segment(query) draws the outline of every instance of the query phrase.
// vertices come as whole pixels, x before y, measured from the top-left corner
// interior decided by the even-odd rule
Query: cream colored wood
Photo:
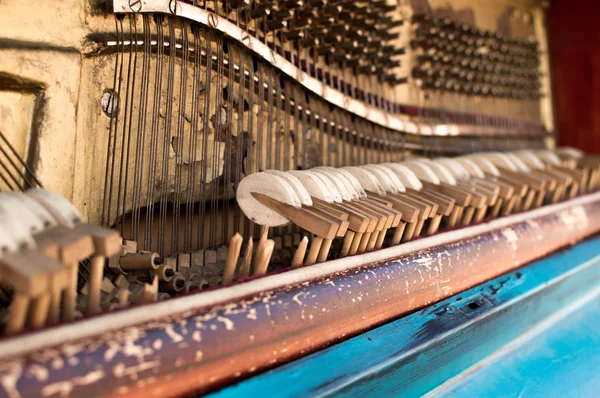
[[[238,187],[236,198],[239,205],[246,216],[254,222],[260,225],[265,225],[271,227],[286,225],[289,220],[261,203],[253,197],[252,193],[260,193],[268,196],[280,202],[297,208],[301,207],[300,200],[290,185],[282,178],[272,174],[264,173],[254,173],[243,178]]]
[[[413,171],[409,168],[405,166],[398,163],[385,163],[380,166],[386,167],[394,172],[404,186],[407,188],[413,189],[418,191],[422,189],[422,184]]]
[[[295,266],[302,265],[303,263],[304,257],[305,257],[308,245],[308,237],[304,236],[298,246],[296,250],[293,258],[291,264],[291,266]]]
[[[569,158],[575,159],[579,159],[585,156],[584,152],[576,148],[570,147],[560,147],[554,150],[555,153],[560,156],[565,156]]]
[[[3,228],[6,233],[10,234],[19,249],[28,249],[33,250],[36,246],[33,235],[44,230],[43,223],[32,213],[25,208],[17,201],[12,197],[8,195],[0,195],[0,228]]]
[[[335,197],[334,194],[327,186],[318,176],[313,173],[309,171],[288,171],[285,173],[291,174],[299,180],[310,195],[312,197],[325,201],[329,203],[337,202],[341,201],[341,197],[337,191],[335,193],[339,198]]]
[[[494,176],[500,176],[500,172],[498,168],[488,159],[484,157],[479,154],[469,155],[463,158],[458,159],[463,159],[465,158],[472,161],[486,174]]]
[[[364,198],[363,199],[367,197],[367,195],[364,189],[356,177],[346,170],[342,168],[338,168],[334,170],[336,170],[340,173],[344,174],[344,175],[352,184],[356,191],[360,193],[360,198]]]
[[[316,172],[312,170],[307,170],[302,172],[311,174],[315,177],[320,180],[323,185],[331,194],[334,200],[332,201],[335,203],[340,203],[344,200],[343,197],[342,192],[340,192],[337,186],[333,183],[324,175]]]
[[[433,160],[434,163],[441,164],[447,167],[448,170],[453,174],[454,178],[458,181],[465,181],[469,180],[471,176],[469,172],[465,168],[462,164],[453,159],[449,158],[438,158]]]
[[[9,253],[13,253],[17,251],[19,247],[17,241],[9,230],[5,229],[0,223],[0,258],[5,254]],[[0,275],[0,280],[2,280],[2,275]]]
[[[302,183],[297,177],[289,173],[277,170],[267,170],[264,172],[276,175],[282,178],[287,182],[288,182],[293,189],[300,200],[302,206],[312,206],[311,196]]]
[[[519,170],[512,160],[502,153],[496,152],[491,152],[489,153],[484,153],[477,155],[487,159],[495,165],[501,168],[507,169],[514,172],[518,172]]]
[[[549,150],[541,150],[533,152],[538,156],[545,162],[552,165],[560,165],[561,162],[559,157],[556,154]]]
[[[541,169],[545,168],[544,162],[530,150],[523,150],[513,153],[518,157],[524,162],[531,168],[537,169]]]
[[[385,173],[378,168],[367,165],[364,165],[359,167],[366,170],[376,177],[379,182],[385,191],[389,193],[399,193],[397,188],[390,177]]]
[[[519,171],[523,172],[527,172],[530,171],[530,167],[519,157],[516,154],[508,152],[504,154],[509,157],[517,167]]]
[[[417,160],[424,163],[434,171],[440,180],[440,182],[448,184],[453,186],[457,184],[457,180],[447,166],[439,163],[434,162],[428,159],[421,159]]]
[[[345,272],[362,267],[366,264],[374,263],[404,256],[436,246],[473,238],[493,230],[501,230],[517,223],[523,222],[581,207],[600,200],[600,193],[592,193],[569,201],[550,205],[524,213],[514,214],[466,228],[443,233],[357,256],[333,260],[311,267],[298,267],[286,272],[273,275],[220,289],[214,289],[202,294],[187,295],[160,302],[152,306],[141,306],[110,314],[111,322],[107,323],[105,317],[93,317],[81,320],[75,329],[71,324],[58,326],[38,333],[29,333],[18,336],[13,340],[5,339],[0,341],[0,359],[7,359],[49,347],[57,346],[69,341],[91,338],[99,333],[106,333],[163,318],[195,311],[200,308],[212,307],[256,294],[321,278],[325,278],[334,273]]]
[[[242,236],[237,232],[231,239],[229,243],[226,261],[224,266],[224,270],[222,280],[222,284],[230,283],[233,279],[240,253],[243,240]]]
[[[76,224],[82,222],[82,217],[78,210],[66,199],[62,196],[54,192],[41,189],[33,189],[26,191],[26,194],[31,197],[43,206],[52,214],[59,224],[71,228]]]
[[[42,205],[32,198],[27,195],[21,193],[11,192],[4,192],[0,195],[4,196],[8,195],[14,198],[15,202],[20,204],[24,206],[33,214],[39,219],[45,229],[57,226],[57,222],[51,213],[46,210]]]
[[[459,164],[469,173],[471,177],[483,178],[485,177],[485,173],[479,165],[471,159],[463,157],[457,157],[452,159]]]
[[[406,161],[401,164],[409,168],[420,180],[432,183],[432,184],[439,185],[441,181],[434,171],[428,165],[421,161],[414,160],[412,161]]]
[[[343,183],[345,187],[352,197],[352,200],[359,200],[361,197],[361,191],[364,192],[364,190],[357,190],[351,180],[347,178],[346,174],[339,171],[339,169],[333,168],[328,168],[327,170],[323,170],[323,172],[332,174],[338,178]]]
[[[248,277],[250,274],[253,255],[253,239],[249,237],[243,260],[238,273],[237,278],[240,279]]]
[[[400,179],[396,174],[396,173],[389,168],[380,164],[372,165],[372,166],[378,168],[383,172],[387,174],[392,181],[392,182],[396,187],[397,188],[399,193],[401,193],[406,192],[406,188]]]
[[[394,189],[393,193],[401,193],[406,192],[406,188],[402,182],[394,172],[390,168],[377,164],[373,164],[369,165],[364,166],[370,170],[379,172],[386,176],[389,182]]]
[[[358,167],[351,166],[343,168],[354,176],[358,180],[365,191],[369,192],[369,191],[377,193],[381,195],[385,195],[386,191],[376,177],[368,170]]]
[[[347,187],[343,180],[342,180],[335,174],[327,171],[319,170],[310,170],[314,173],[321,177],[330,184],[333,184],[333,186],[341,195],[343,201],[352,201],[353,199],[352,193],[347,189],[350,187]]]

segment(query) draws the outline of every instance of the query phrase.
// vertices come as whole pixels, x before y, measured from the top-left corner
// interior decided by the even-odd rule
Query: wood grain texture
[[[145,397],[152,393],[162,396],[172,396],[195,392],[206,392],[281,364],[463,291],[477,284],[502,274],[598,231],[600,227],[600,200],[582,203],[460,241],[430,248],[401,257],[352,269],[322,278],[268,291],[210,308],[199,308],[139,325],[105,333],[53,347],[40,349],[24,356],[0,361],[0,398],[18,392],[23,396],[52,396],[63,392],[65,396],[112,396],[123,393],[133,396]],[[110,322],[110,314],[103,316]]]
[[[588,358],[584,352],[600,352],[596,347],[599,336],[596,320],[573,332],[588,329],[590,340],[566,341],[547,347],[535,332],[541,329],[553,330],[555,325],[570,329],[572,317],[567,315],[588,311],[584,303],[600,293],[600,237],[596,237],[461,293],[441,302],[343,342],[217,392],[211,398],[258,396],[263,391],[277,391],[277,397],[331,396],[374,397],[465,396],[473,397],[518,396],[520,391],[526,391],[529,397],[533,391],[546,391],[536,396],[558,396],[553,392],[561,387],[567,396],[575,386],[563,377],[564,385],[555,383],[558,368],[569,373],[578,385],[579,396],[590,395],[596,367],[591,367],[600,357]],[[520,351],[506,355],[501,367],[492,360],[500,351]],[[516,357],[528,365],[515,369],[511,360]],[[546,348],[536,352],[529,347],[536,344]],[[554,371],[551,377],[545,374],[546,370]],[[471,389],[474,380],[477,391]]]

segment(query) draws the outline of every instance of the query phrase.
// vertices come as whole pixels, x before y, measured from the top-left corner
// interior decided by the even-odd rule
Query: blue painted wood
[[[214,397],[269,395],[281,397],[299,397],[319,395],[370,396],[419,396],[432,390],[488,356],[528,330],[537,323],[586,294],[600,284],[600,237],[596,237],[509,274],[503,276],[439,303],[351,339],[213,394]]]
[[[464,375],[460,375],[450,381],[451,385],[433,391],[432,395],[446,397],[517,397],[521,396],[534,397],[597,397],[600,393],[600,378],[598,374],[600,367],[600,299],[596,298],[590,302],[579,307],[549,327],[520,341],[509,349],[503,351],[494,359],[478,365],[474,371]]]

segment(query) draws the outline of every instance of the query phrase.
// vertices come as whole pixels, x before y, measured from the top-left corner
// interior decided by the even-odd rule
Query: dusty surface
[[[457,293],[477,284],[512,270],[526,263],[599,230],[600,203],[593,202],[583,206],[576,206],[461,241],[431,248],[403,257],[360,267],[319,279],[260,293],[248,298],[210,308],[199,308],[165,319],[157,320],[90,338],[36,351],[17,359],[0,362],[0,396],[12,397],[27,396],[99,396],[127,394],[133,396],[168,396],[197,391],[206,391],[290,360]]]

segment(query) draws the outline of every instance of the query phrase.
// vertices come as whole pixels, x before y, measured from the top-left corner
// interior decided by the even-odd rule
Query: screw
[[[216,28],[218,25],[218,18],[217,16],[213,14],[209,14],[208,19],[208,23],[211,28]]]
[[[142,1],[140,0],[129,0],[129,6],[132,12],[140,12],[142,8]]]
[[[169,9],[172,14],[176,14],[177,12],[177,0],[170,0],[169,5]]]
[[[116,94],[113,90],[106,90],[103,94],[101,100],[101,106],[104,113],[108,116],[112,118],[116,116],[118,112],[118,98]]]
[[[244,45],[248,46],[249,42],[250,44],[250,39],[249,35],[245,33],[242,37],[241,40]]]

